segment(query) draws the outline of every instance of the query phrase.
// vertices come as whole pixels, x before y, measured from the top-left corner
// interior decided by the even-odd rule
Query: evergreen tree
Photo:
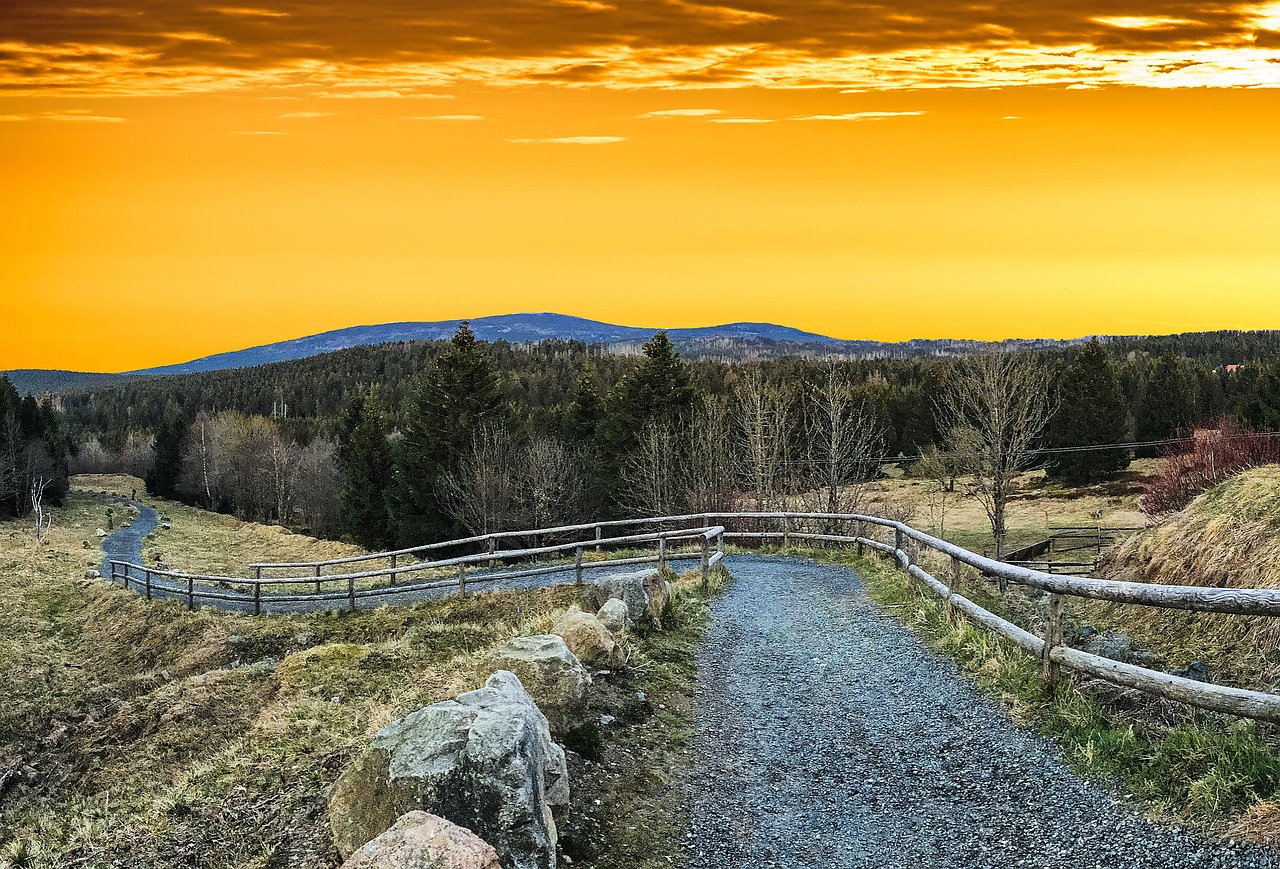
[[[574,441],[583,444],[594,443],[603,413],[603,404],[596,386],[595,373],[589,362],[584,362],[577,379],[575,394],[564,419],[563,428],[565,435]]]
[[[1275,362],[1265,368],[1258,377],[1253,387],[1253,394],[1246,406],[1245,416],[1253,424],[1267,431],[1280,430],[1280,362]]]
[[[658,331],[642,348],[645,357],[639,366],[617,383],[607,399],[604,417],[598,431],[606,479],[616,496],[619,487],[621,467],[636,449],[641,433],[654,424],[675,424],[691,415],[696,395],[688,370],[664,331]]]
[[[406,409],[404,435],[400,451],[392,516],[398,541],[407,546],[430,541],[458,530],[457,523],[443,508],[438,499],[438,485],[442,474],[451,471],[484,423],[501,422],[504,417],[497,375],[491,359],[477,342],[467,323],[463,322],[447,346],[420,377]]]
[[[146,491],[155,496],[175,499],[179,498],[178,485],[182,469],[182,460],[186,442],[187,424],[175,404],[167,408],[164,418],[155,433],[153,463],[145,478]]]
[[[1073,447],[1127,442],[1131,437],[1133,421],[1118,377],[1107,352],[1095,338],[1063,371],[1058,382],[1059,408],[1049,428],[1049,441],[1053,447]],[[1128,449],[1052,453],[1047,472],[1075,485],[1091,482],[1128,467],[1132,455]]]
[[[1184,359],[1167,352],[1157,360],[1144,386],[1137,416],[1137,435],[1139,440],[1157,440],[1174,437],[1179,431],[1185,431],[1198,421],[1197,410],[1199,386],[1196,376]]]
[[[374,391],[371,389],[353,398],[342,417],[338,454],[343,472],[343,487],[341,497],[341,514],[343,526],[353,539],[368,548],[383,548],[393,541],[388,503],[393,475],[393,465],[384,410]]]

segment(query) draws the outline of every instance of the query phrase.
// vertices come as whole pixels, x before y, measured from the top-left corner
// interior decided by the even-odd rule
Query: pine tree
[[[1118,377],[1107,352],[1095,338],[1061,374],[1058,384],[1059,408],[1049,428],[1049,441],[1053,447],[1074,447],[1128,442],[1132,433],[1133,421]],[[1052,453],[1047,472],[1074,485],[1088,483],[1127,468],[1131,459],[1131,452],[1126,449]]]
[[[1185,360],[1168,351],[1157,360],[1145,385],[1136,419],[1138,440],[1158,440],[1172,437],[1196,423],[1199,386],[1194,373]]]
[[[1246,406],[1246,416],[1251,423],[1267,431],[1280,430],[1280,362],[1275,362],[1265,368],[1259,376],[1253,388],[1253,394]]]
[[[437,494],[441,475],[451,471],[484,423],[501,422],[504,416],[498,379],[491,359],[476,340],[467,323],[462,323],[448,345],[422,374],[408,403],[392,508],[397,539],[404,545],[423,543],[458,530],[457,522],[442,508]]]
[[[389,488],[393,478],[393,465],[384,410],[375,392],[371,389],[353,399],[343,415],[339,443],[339,456],[344,478],[341,500],[341,514],[343,526],[355,541],[368,548],[381,548],[390,544],[393,538],[388,505]]]
[[[575,442],[582,444],[594,443],[603,414],[603,404],[596,386],[595,373],[589,362],[584,362],[577,379],[574,397],[566,413],[563,425],[565,435]]]
[[[161,423],[155,433],[153,465],[145,477],[146,491],[155,496],[175,499],[179,498],[178,485],[182,468],[182,459],[186,441],[187,425],[176,405],[170,404]]]
[[[696,396],[688,369],[670,341],[665,331],[658,331],[642,348],[645,358],[639,366],[620,381],[610,393],[598,432],[604,476],[617,499],[621,483],[621,469],[636,449],[642,432],[655,425],[673,426],[691,416]]]

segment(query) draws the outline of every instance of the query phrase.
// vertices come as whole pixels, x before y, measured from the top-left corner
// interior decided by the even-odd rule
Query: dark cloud
[[[1084,66],[1022,65],[1027,82],[1053,74],[1080,75],[1114,55],[1152,55],[1165,75],[1194,63],[1197,51],[1275,49],[1278,33],[1259,27],[1261,4],[1202,0],[1005,0],[983,3],[925,0],[864,3],[833,0],[599,0],[457,0],[453,2],[269,0],[225,4],[148,0],[70,6],[45,0],[4,0],[0,14],[0,87],[29,87],[14,81],[33,66],[47,69],[44,87],[198,87],[207,76],[221,77],[223,86],[340,86],[343,78],[368,70],[394,90],[419,90],[459,80],[521,80],[626,86],[652,83],[869,85],[902,83],[912,71],[896,62],[919,52],[921,80],[944,82],[958,70],[982,67],[948,60],[963,54],[996,53],[1000,70],[1021,53],[1044,54],[1078,47]],[[867,58],[871,68],[856,71],[859,57]],[[365,80],[364,90],[381,89]],[[823,65],[836,59],[845,67]]]

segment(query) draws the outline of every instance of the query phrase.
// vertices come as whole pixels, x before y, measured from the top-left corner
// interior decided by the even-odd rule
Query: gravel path
[[[1119,802],[1102,787],[1071,776],[1051,744],[1013,725],[999,705],[980,694],[952,663],[927,650],[901,623],[872,604],[853,571],[802,560],[733,556],[726,562],[735,582],[713,606],[713,620],[699,658],[700,676],[690,828],[686,841],[692,869],[738,869],[742,867],[872,867],[926,869],[937,867],[1034,867],[1038,869],[1154,867],[1272,867],[1271,853],[1252,847],[1208,842],[1184,831],[1144,820],[1136,808]]]
[[[102,576],[109,579],[111,575],[110,560],[125,561],[136,564],[143,564],[142,553],[144,538],[158,528],[158,516],[154,509],[140,502],[117,497],[114,503],[131,505],[139,510],[138,515],[129,526],[115,531],[103,539],[102,546],[104,555],[100,569]]]

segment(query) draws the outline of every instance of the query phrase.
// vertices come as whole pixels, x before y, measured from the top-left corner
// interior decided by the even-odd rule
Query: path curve
[[[872,603],[854,571],[798,559],[732,555],[727,564],[735,581],[712,605],[713,618],[699,656],[699,688],[687,847],[691,869],[770,867],[841,869],[970,869],[1100,867],[1106,869],[1272,867],[1272,853],[1250,846],[1209,842],[1180,829],[1147,821],[1100,786],[1071,776],[1051,743],[1013,725],[1000,705],[980,693],[954,663],[933,653],[896,619]]]
[[[103,558],[100,568],[101,576],[111,579],[111,560],[143,565],[143,545],[146,537],[158,528],[158,515],[154,509],[136,500],[131,500],[116,496],[113,500],[113,505],[127,505],[138,509],[138,514],[128,527],[121,528],[108,535],[102,542]]]

